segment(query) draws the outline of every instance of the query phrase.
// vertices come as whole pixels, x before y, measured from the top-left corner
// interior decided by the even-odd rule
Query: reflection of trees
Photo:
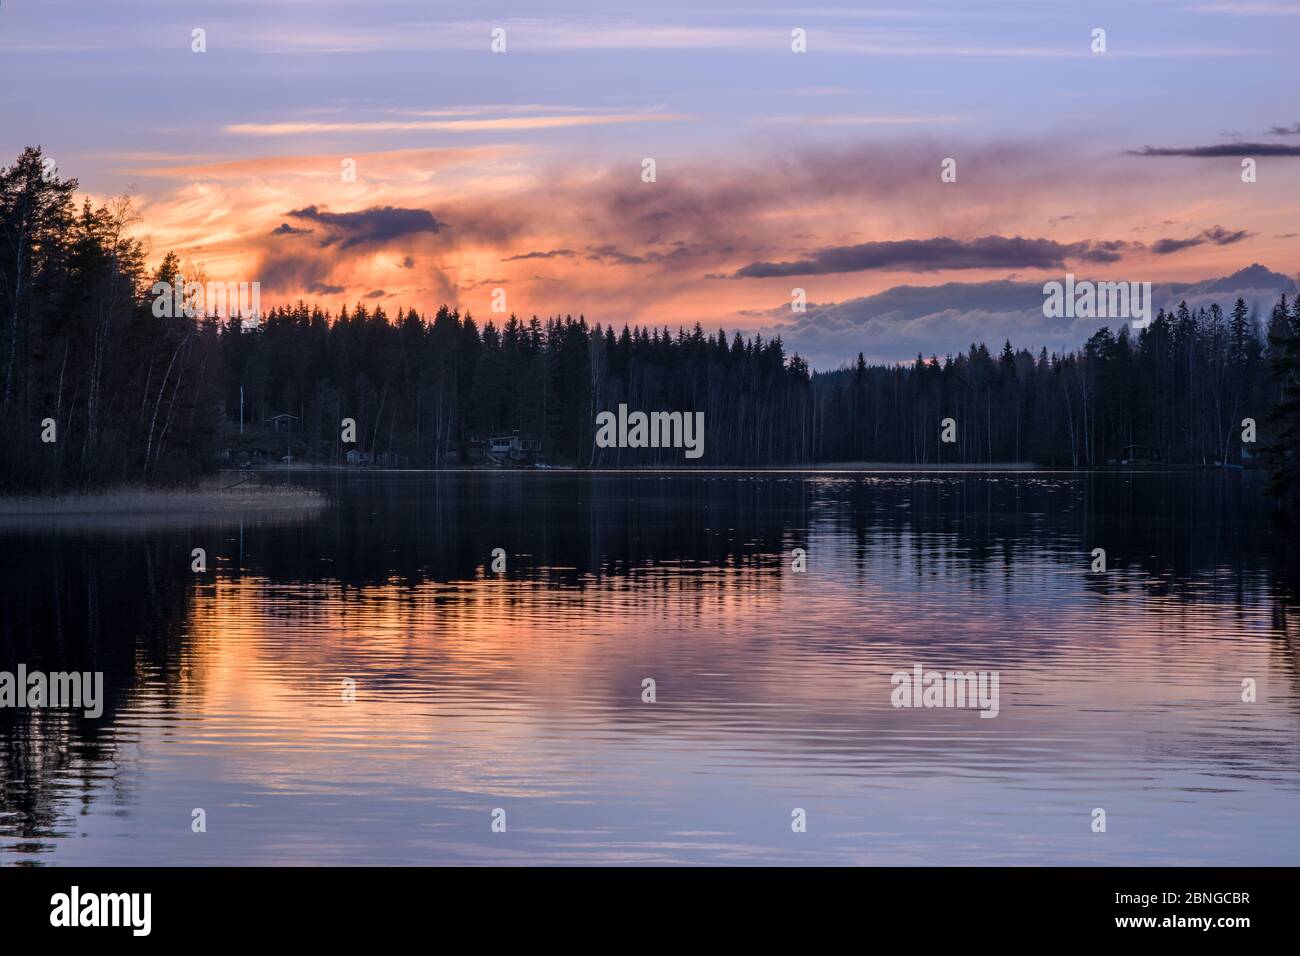
[[[69,797],[78,794],[86,801],[107,775],[116,787],[117,715],[135,691],[139,670],[148,670],[168,687],[178,678],[181,632],[188,604],[188,548],[175,538],[157,541],[13,536],[0,551],[0,580],[4,581],[0,615],[0,669],[14,671],[20,662],[30,671],[104,671],[104,711],[98,719],[86,719],[82,712],[0,708],[0,807],[7,816],[0,823],[0,837],[35,841],[58,834]],[[162,699],[174,703],[175,694],[163,693]]]
[[[704,613],[720,595],[760,602],[788,572],[791,549],[807,548],[811,573],[826,560],[866,582],[885,571],[919,591],[928,579],[971,590],[1011,587],[1027,569],[1078,571],[1077,585],[1099,594],[1163,590],[1181,602],[1244,608],[1273,600],[1280,637],[1272,651],[1299,691],[1297,660],[1297,548],[1268,521],[1268,504],[1254,486],[1256,476],[1201,474],[802,475],[788,474],[447,474],[436,476],[323,476],[319,482],[345,505],[328,507],[317,520],[123,537],[8,536],[0,555],[0,668],[105,671],[106,710],[97,722],[79,714],[0,710],[0,838],[40,843],[67,828],[70,795],[86,801],[106,777],[120,796],[130,773],[117,776],[120,711],[149,683],[150,708],[182,712],[194,662],[183,643],[196,595],[189,548],[205,542],[212,576],[305,585],[302,599],[280,610],[285,624],[312,613],[312,585],[326,580],[333,591],[382,588],[403,621],[416,618],[422,602],[439,602],[438,619],[447,624],[502,618],[500,601],[523,600],[517,591],[479,588],[415,590],[415,585],[482,579],[493,547],[508,551],[507,577],[538,582],[526,600],[579,609],[596,594],[617,591],[620,609],[654,610],[670,590],[690,613]],[[1113,575],[1087,575],[1092,547],[1105,547]],[[399,668],[371,674],[372,683],[405,678]],[[809,642],[808,653],[833,651],[833,637]],[[332,650],[303,648],[326,662]]]
[[[1289,685],[1290,694],[1296,699],[1300,699],[1300,612],[1295,603],[1280,596],[1275,600],[1273,607],[1273,623],[1278,636],[1270,648],[1270,665],[1277,674],[1286,675]],[[1298,592],[1292,591],[1292,596]]]
[[[610,587],[634,568],[685,566],[777,571],[797,546],[815,551],[850,540],[854,565],[864,575],[883,555],[921,577],[957,574],[975,589],[1009,581],[1018,570],[1047,563],[1070,570],[1089,568],[1091,549],[1105,548],[1109,568],[1122,574],[1082,575],[1083,586],[1101,593],[1126,587],[1175,592],[1187,579],[1210,580],[1214,587],[1182,593],[1184,600],[1233,599],[1267,584],[1300,594],[1294,571],[1300,556],[1272,524],[1256,475],[1215,472],[1095,474],[1040,473],[875,475],[725,474],[562,474],[513,476],[490,473],[385,478],[325,477],[326,491],[349,498],[349,507],[329,509],[317,524],[264,529],[232,575],[251,573],[277,581],[313,581],[325,576],[347,587],[404,582],[473,580],[484,573],[492,548],[503,547],[509,555],[507,576],[537,578],[563,588]],[[699,576],[684,575],[674,587],[701,586]]]
[[[321,574],[320,556],[332,559],[323,573],[349,584],[380,583],[397,576],[451,580],[476,577],[494,546],[530,559],[511,562],[511,572],[527,567],[572,568],[578,575],[609,574],[649,561],[684,559],[706,564],[738,562],[807,544],[808,530],[896,536],[919,533],[950,538],[972,571],[1041,549],[1060,552],[1105,538],[1109,553],[1122,561],[1151,561],[1148,570],[1179,576],[1236,555],[1252,570],[1271,565],[1274,535],[1268,525],[1266,504],[1242,475],[1161,473],[1123,475],[1007,473],[992,477],[952,474],[814,476],[795,474],[502,475],[497,473],[385,478],[326,477],[320,481],[327,492],[347,495],[352,507],[330,509],[321,522],[306,528],[267,529],[275,545],[252,551],[243,568],[278,580],[313,579]]]

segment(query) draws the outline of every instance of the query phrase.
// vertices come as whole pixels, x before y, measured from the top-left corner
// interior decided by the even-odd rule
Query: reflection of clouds
[[[1190,806],[1211,836],[1195,842],[1198,859],[1268,859],[1295,851],[1284,839],[1300,757],[1295,742],[1297,674],[1259,517],[1207,479],[1136,474],[1090,486],[1087,513],[1103,523],[1110,554],[1132,556],[1111,575],[1089,575],[1077,479],[1057,474],[712,474],[371,477],[353,482],[322,479],[344,502],[302,526],[227,529],[202,582],[188,572],[189,535],[169,536],[146,561],[156,582],[179,589],[184,603],[161,603],[143,592],[145,551],[133,547],[123,577],[99,580],[99,598],[129,630],[162,614],[180,637],[166,652],[167,675],[135,646],[115,675],[120,706],[105,728],[121,752],[95,754],[77,737],[59,740],[59,753],[77,753],[92,782],[73,794],[59,786],[68,763],[0,760],[4,774],[51,774],[26,822],[56,859],[210,862],[651,861],[794,859],[773,833],[787,833],[790,806],[809,809],[808,862],[859,860],[867,831],[873,859],[931,863],[925,848],[1031,862],[1089,858],[1070,833],[1079,792]],[[1002,713],[992,722],[971,711],[893,709],[889,675],[917,663],[934,670],[999,670]],[[26,609],[69,590],[84,634],[84,542],[31,559],[26,548],[0,550],[7,611],[22,621],[49,617]],[[221,825],[222,840],[178,842],[166,820],[198,803]],[[1188,853],[1188,842],[1148,828],[1124,849],[1130,862]],[[484,540],[510,546],[509,574],[485,574]],[[1248,711],[1235,702],[1240,674],[1259,677],[1262,697]],[[489,808],[506,806],[512,838],[507,847],[487,830]],[[1212,512],[1224,536],[1170,518]],[[28,587],[58,559],[63,589]],[[1049,838],[1008,842],[1029,817]],[[808,551],[807,573],[789,571],[794,546]],[[658,702],[641,703],[641,680],[656,678]],[[357,681],[356,703],[340,700],[343,677]],[[5,809],[32,787],[5,786]],[[0,815],[0,840],[18,824]]]
[[[240,713],[284,729],[288,739],[263,745],[275,761],[236,763],[226,770],[252,787],[332,795],[362,752],[370,785],[425,789],[433,767],[440,800],[468,807],[488,794],[605,808],[610,789],[653,768],[661,811],[686,822],[693,786],[726,787],[721,778],[796,786],[869,788],[873,819],[906,820],[914,800],[932,801],[935,811],[979,792],[1007,807],[1100,788],[1112,793],[1186,792],[1200,780],[1229,776],[1275,817],[1286,803],[1273,781],[1300,763],[1293,739],[1295,698],[1283,673],[1263,712],[1251,711],[1251,731],[1224,729],[1238,672],[1278,677],[1272,642],[1254,639],[1269,626],[1270,585],[1252,573],[1214,593],[1149,595],[1143,568],[1117,572],[1100,591],[1075,566],[1083,545],[1058,521],[1003,542],[971,539],[922,507],[896,511],[917,489],[912,479],[817,478],[807,516],[808,577],[787,572],[786,549],[722,565],[683,560],[640,524],[639,561],[608,577],[554,581],[549,563],[567,556],[537,554],[511,563],[516,577],[312,587],[310,603],[262,577],[220,584],[194,609],[195,657],[217,660],[232,641],[249,651],[221,676],[205,667],[204,714]],[[889,702],[891,672],[918,663],[930,669],[997,669],[1002,674],[1002,711],[996,721],[980,721],[975,711],[894,709]],[[595,855],[617,842],[625,852],[739,853],[738,844],[762,845],[749,824],[736,822],[726,838],[659,842],[653,833],[578,841]],[[1008,479],[1000,495],[1019,485],[1025,507],[1048,514],[1076,492],[1068,479]],[[335,704],[336,686],[320,674],[355,676],[361,691],[357,705]],[[968,480],[931,475],[919,480],[930,492],[955,494]],[[658,704],[638,702],[642,677],[656,677]],[[1258,841],[1238,828],[1233,852]],[[538,853],[577,851],[566,839]],[[870,487],[873,509],[854,498]],[[740,814],[748,801],[730,796]]]

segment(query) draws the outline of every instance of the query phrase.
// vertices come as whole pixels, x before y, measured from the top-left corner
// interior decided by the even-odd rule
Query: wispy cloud
[[[974,269],[1062,268],[1067,259],[1095,262],[1110,262],[1119,259],[1127,243],[1113,241],[1101,243],[1088,241],[1065,244],[1050,239],[994,236],[990,235],[967,240],[940,238],[881,241],[821,249],[809,257],[787,262],[754,262],[736,271],[732,278],[757,278],[903,269],[919,272]]]
[[[578,254],[572,249],[557,249],[546,251],[534,251],[522,254],[513,255],[502,259],[501,262],[507,262],[537,259],[572,258]]]
[[[649,53],[703,51],[763,54],[789,54],[792,28],[799,18],[759,24],[738,17],[724,23],[706,12],[676,12],[677,22],[605,16],[504,17],[498,20],[456,20],[436,21],[401,16],[377,25],[358,24],[347,29],[300,22],[292,30],[281,26],[231,35],[233,43],[247,51],[340,54],[375,52],[487,52],[494,29],[505,29],[508,53],[645,51]],[[913,17],[907,25],[858,24],[852,11],[833,12],[806,28],[809,52],[853,56],[934,58],[941,57],[1012,59],[1086,59],[1094,56],[1086,42],[1053,44],[1007,42],[1005,30],[988,36],[949,27],[946,17]],[[1249,51],[1223,46],[1167,42],[1115,47],[1107,55],[1126,58],[1161,58],[1185,56],[1233,56]]]
[[[1270,2],[1270,0],[1243,0],[1243,2],[1230,2],[1208,3],[1194,5],[1191,9],[1197,12],[1243,16],[1275,16],[1300,15],[1300,5],[1282,2]]]
[[[340,158],[337,154],[321,154],[259,157],[221,161],[183,162],[187,157],[179,156],[165,157],[161,153],[122,157],[136,162],[156,160],[160,165],[137,165],[126,167],[122,171],[134,176],[195,181],[235,181],[271,177],[338,178]],[[441,170],[473,163],[482,163],[504,158],[519,148],[512,144],[455,148],[395,150],[365,153],[366,168],[381,175],[426,178]]]
[[[1127,155],[1150,157],[1187,157],[1206,158],[1229,157],[1284,156],[1300,156],[1300,145],[1253,143],[1244,142],[1185,147],[1157,147],[1145,146],[1139,149],[1125,151]]]
[[[899,126],[939,124],[952,121],[953,117],[939,116],[891,116],[849,115],[817,115],[764,117],[762,121],[767,123],[817,126]]]
[[[1227,230],[1217,225],[1194,236],[1185,238],[1165,238],[1153,242],[1150,247],[1151,251],[1158,255],[1166,255],[1208,243],[1219,246],[1233,245],[1255,234],[1245,229],[1237,230]]]
[[[572,127],[646,123],[676,122],[685,118],[676,114],[653,113],[626,113],[620,114],[526,116],[449,120],[321,122],[241,123],[224,126],[225,133],[244,136],[282,136],[335,133],[420,132],[439,131],[446,132],[523,131]]]

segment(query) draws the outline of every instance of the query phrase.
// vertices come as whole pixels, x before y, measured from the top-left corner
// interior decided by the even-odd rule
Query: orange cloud
[[[591,321],[757,327],[800,286],[811,302],[844,301],[898,285],[1003,279],[1012,267],[918,272],[900,267],[784,277],[779,270],[748,270],[757,277],[719,281],[756,262],[798,262],[830,249],[935,237],[1027,236],[1069,247],[1106,242],[1123,251],[1113,262],[1094,257],[1089,272],[1134,280],[1199,279],[1284,251],[1286,220],[1296,211],[1266,192],[1225,191],[1207,170],[1187,207],[1188,178],[1172,179],[1148,160],[1070,153],[1047,141],[973,145],[916,140],[776,149],[769,144],[727,156],[660,156],[656,183],[642,182],[639,158],[599,156],[517,145],[242,159],[228,162],[148,167],[146,175],[180,181],[168,195],[151,198],[144,211],[156,259],[169,249],[204,264],[211,279],[261,282],[264,305],[304,297],[336,307],[383,290],[385,303],[431,309],[445,302],[486,317],[495,287],[507,290],[507,309],[523,314],[585,313]],[[1256,234],[1229,247],[1205,243],[1165,256],[1148,252],[1152,240],[1219,226]],[[955,153],[959,160],[958,183],[941,183],[938,160]],[[384,218],[438,222],[438,228],[391,229]],[[341,159],[356,161],[356,182],[340,179]]]

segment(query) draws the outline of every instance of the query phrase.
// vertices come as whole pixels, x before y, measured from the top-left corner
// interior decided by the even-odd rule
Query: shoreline
[[[121,523],[287,516],[313,514],[328,504],[329,496],[313,488],[242,481],[229,485],[231,476],[346,475],[350,476],[449,475],[517,476],[578,475],[626,476],[781,475],[990,475],[999,474],[1051,476],[1166,474],[1200,472],[1243,473],[1239,467],[1146,464],[1097,466],[1090,468],[1055,468],[1020,462],[981,464],[923,464],[848,462],[785,466],[705,467],[667,465],[623,468],[531,467],[510,468],[471,466],[440,468],[405,468],[306,464],[246,471],[227,470],[193,488],[155,488],[137,485],[51,495],[0,495],[0,529],[92,521]]]
[[[690,475],[721,474],[846,474],[969,473],[973,474],[1016,473],[1047,475],[1142,474],[1207,472],[1242,473],[1241,466],[1147,463],[1098,465],[1089,467],[1047,466],[1030,462],[954,463],[836,462],[797,465],[736,466],[678,466],[667,464],[629,467],[539,466],[506,467],[466,465],[432,468],[298,464],[247,470],[222,470],[222,474],[229,475],[249,473],[264,476],[327,474],[351,475],[496,474],[512,475],[583,474],[619,475],[657,474]],[[1246,473],[1264,471],[1257,468],[1245,468]]]
[[[507,467],[476,465],[464,465],[433,468],[304,464],[284,465],[247,470],[222,470],[222,474],[230,475],[248,473],[260,475],[315,474],[436,474],[440,473],[509,474],[615,474],[670,473],[674,474],[743,473],[911,472],[930,471],[937,472],[1070,471],[1075,469],[1053,469],[1026,462],[977,464],[971,463],[916,464],[885,462],[840,462],[793,465],[766,465],[762,466],[728,465],[706,466],[661,464],[657,465],[613,467],[593,467],[560,465]]]
[[[0,496],[0,529],[45,528],[60,526],[115,525],[125,528],[200,521],[287,517],[316,513],[327,504],[327,496],[312,489],[251,484],[236,486],[210,481],[193,488],[153,488],[138,485],[56,495],[20,495]]]

